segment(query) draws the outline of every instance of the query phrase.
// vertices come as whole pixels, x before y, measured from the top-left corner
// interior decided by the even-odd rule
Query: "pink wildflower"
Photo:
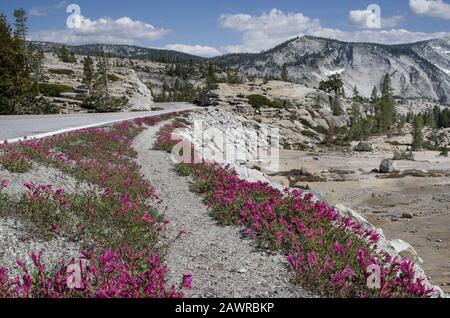
[[[187,274],[183,276],[182,289],[192,290],[192,283],[193,279],[192,275],[188,274]]]
[[[155,222],[153,218],[148,214],[150,213],[145,212],[142,217],[142,220],[146,223],[150,225],[153,225]]]

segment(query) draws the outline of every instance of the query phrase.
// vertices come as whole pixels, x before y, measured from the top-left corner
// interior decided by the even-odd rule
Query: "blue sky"
[[[85,0],[40,0],[2,0],[0,4],[0,12],[6,13],[11,20],[13,8],[24,7],[29,15],[30,38],[36,40],[46,40],[71,44],[94,43],[115,43],[174,49],[200,55],[209,56],[232,52],[255,52],[269,48],[295,36],[307,34],[335,38],[348,41],[364,41],[388,43],[412,42],[427,38],[450,35],[450,0],[386,0],[356,1],[316,0],[312,1],[300,0],[167,0],[163,1],[133,0],[124,1],[104,0],[89,1]],[[81,26],[77,28],[67,26],[66,21],[69,15],[65,9],[71,2],[80,6]],[[381,8],[381,24],[375,28],[367,24],[368,19],[372,13],[366,9],[373,2]]]

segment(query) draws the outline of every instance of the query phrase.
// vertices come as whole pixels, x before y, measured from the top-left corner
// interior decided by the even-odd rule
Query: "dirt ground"
[[[315,156],[303,152],[287,151],[282,151],[280,164],[283,171],[287,171],[306,167],[311,171],[318,173],[327,181],[323,182],[308,182],[310,188],[331,205],[340,203],[351,208],[360,213],[376,226],[382,228],[388,239],[401,239],[409,243],[413,246],[424,261],[423,266],[432,283],[441,287],[446,293],[450,291],[450,158],[439,157],[439,153],[431,151],[416,153],[416,161],[395,161],[396,169],[400,171],[415,171],[414,175],[390,175],[389,177],[372,172],[373,169],[377,169],[382,159],[392,157],[392,153],[387,152],[350,154],[332,153]],[[414,176],[418,174],[423,177]]]

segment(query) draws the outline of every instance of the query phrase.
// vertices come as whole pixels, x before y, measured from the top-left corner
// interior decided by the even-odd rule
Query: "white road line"
[[[185,109],[175,110],[161,111],[157,113],[153,114],[137,116],[128,118],[124,118],[116,120],[108,121],[84,126],[80,126],[71,128],[63,129],[45,133],[38,134],[30,136],[26,136],[4,140],[8,143],[16,143],[25,140],[40,139],[69,132],[85,129],[97,127],[116,123],[121,122],[133,120],[140,118],[144,118],[153,117],[161,115],[192,110],[196,107],[194,106]]]

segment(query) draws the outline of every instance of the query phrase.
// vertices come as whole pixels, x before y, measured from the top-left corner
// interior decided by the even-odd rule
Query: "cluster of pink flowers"
[[[5,142],[0,149],[0,163],[3,167],[11,172],[18,173],[24,173],[29,171],[32,167],[31,163],[23,153],[23,152],[15,147],[11,146]]]
[[[161,264],[158,255],[159,251],[154,242],[168,221],[164,221],[153,206],[160,201],[152,185],[144,179],[140,172],[140,168],[134,160],[136,153],[132,147],[132,139],[142,131],[144,125],[156,125],[159,121],[171,118],[172,114],[154,118],[143,118],[116,124],[110,129],[85,129],[40,140],[26,140],[16,145],[5,144],[1,147],[28,160],[35,160],[55,167],[81,180],[88,181],[92,186],[91,192],[68,195],[64,189],[54,189],[49,185],[35,185],[29,182],[24,185],[29,191],[22,200],[23,215],[40,226],[44,225],[53,233],[75,234],[69,232],[74,228],[81,231],[108,223],[118,235],[101,236],[97,247],[77,261],[73,260],[69,265],[63,265],[56,271],[47,272],[41,261],[40,255],[32,254],[36,275],[31,275],[19,260],[24,272],[23,277],[10,280],[7,275],[7,269],[0,267],[0,297],[184,297],[183,293],[179,292],[174,285],[167,289],[165,278],[168,269]],[[70,266],[81,262],[81,288],[71,289],[67,286],[67,271]],[[192,289],[192,275],[185,275],[179,289]],[[78,225],[73,224],[73,218],[67,215],[77,215]],[[2,187],[8,184],[4,181]]]
[[[191,275],[185,275],[179,286],[166,287],[167,283],[165,277],[168,270],[160,261],[158,255],[148,255],[144,252],[137,252],[129,246],[121,246],[115,251],[109,248],[100,252],[95,244],[90,251],[83,252],[79,259],[74,259],[68,264],[62,263],[55,272],[48,272],[42,261],[42,253],[37,254],[33,253],[31,257],[34,266],[31,270],[27,268],[22,260],[18,260],[17,264],[22,268],[23,276],[10,279],[6,268],[0,267],[0,298],[43,298],[72,298],[77,297],[94,298],[177,298],[184,297],[182,290],[191,290],[192,279]]]
[[[413,263],[406,259],[392,258],[385,252],[376,252],[379,235],[376,231],[370,230],[349,218],[342,217],[335,209],[320,201],[314,201],[312,195],[298,190],[281,192],[262,182],[250,182],[240,179],[234,170],[216,164],[202,163],[193,166],[195,182],[192,189],[202,193],[215,218],[222,224],[237,224],[245,227],[244,235],[252,236],[263,245],[273,249],[281,250],[287,254],[289,263],[296,274],[296,280],[305,286],[325,296],[338,297],[427,297],[434,291],[426,287],[424,280],[416,277]],[[372,265],[380,269],[379,276],[380,286],[373,289],[368,286],[372,275],[367,269]]]
[[[178,118],[172,122],[166,124],[160,128],[157,135],[157,139],[154,145],[154,150],[158,150],[165,151],[170,153],[176,145],[181,141],[173,136],[173,131],[179,128],[185,128],[189,123],[182,118]]]
[[[393,258],[385,252],[378,249],[379,233],[367,228],[350,218],[344,217],[326,203],[313,200],[313,195],[299,190],[281,192],[262,182],[250,182],[240,179],[234,170],[214,163],[203,162],[199,164],[180,163],[184,170],[194,174],[193,190],[202,194],[213,215],[218,222],[225,225],[239,225],[245,227],[244,235],[253,237],[262,245],[269,248],[283,251],[287,256],[288,261],[295,274],[296,281],[321,295],[335,297],[428,297],[433,293],[433,289],[428,288],[423,278],[416,277],[414,263],[404,258]],[[174,125],[165,125],[159,135],[167,138],[175,128]],[[372,287],[371,280],[378,280],[379,286]],[[368,269],[378,269],[376,277]]]

